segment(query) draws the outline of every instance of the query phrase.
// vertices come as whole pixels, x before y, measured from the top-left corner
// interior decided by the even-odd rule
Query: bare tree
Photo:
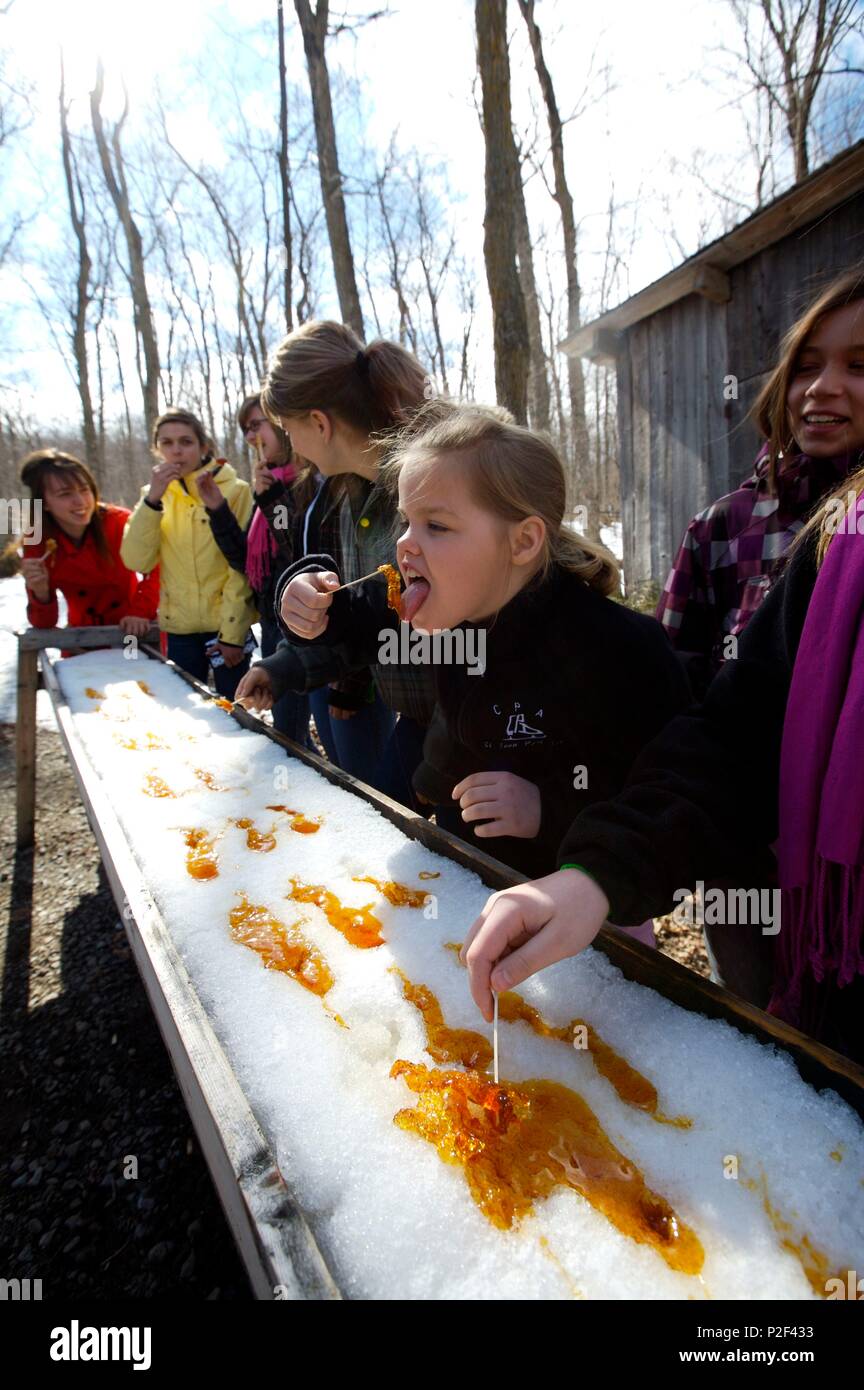
[[[17,74],[13,79],[7,73],[7,52],[0,54],[0,156],[6,156],[31,124],[33,117],[32,102],[33,84],[23,80]],[[0,268],[6,261],[26,220],[19,209],[13,209],[8,218],[4,217],[0,225]],[[9,200],[4,178],[1,188],[3,207],[8,206]],[[12,6],[8,3],[0,12],[0,17],[4,17]]]
[[[294,0],[303,38],[308,70],[316,134],[321,188],[332,255],[334,274],[342,318],[361,338],[365,337],[363,319],[357,287],[343,191],[343,182],[339,166],[329,78],[325,50],[328,20],[328,0],[318,0],[315,11],[308,0]]]
[[[567,289],[567,336],[574,334],[581,324],[581,288],[578,271],[577,227],[572,196],[567,182],[564,152],[564,126],[560,115],[552,79],[545,58],[541,33],[534,14],[534,0],[517,0],[526,25],[535,68],[545,107],[549,131],[553,176],[552,195],[560,210],[564,252]],[[596,531],[596,520],[593,515],[598,491],[598,482],[591,467],[585,406],[585,390],[581,359],[570,355],[567,362],[570,426],[576,483],[584,502],[589,505],[589,532]]]
[[[459,397],[465,399],[473,399],[475,390],[475,371],[471,355],[471,340],[476,309],[476,293],[474,277],[466,262],[461,262],[458,268],[459,305],[462,325],[462,337],[459,347]]]
[[[87,236],[84,193],[76,164],[69,132],[64,63],[61,52],[59,104],[62,160],[70,223],[77,247],[77,268],[70,338],[75,365],[77,389],[81,406],[83,435],[87,462],[98,472],[100,461],[90,384],[88,352],[88,312],[90,301],[90,280],[92,265]]]
[[[378,230],[382,241],[388,269],[389,286],[395,298],[398,312],[398,341],[416,354],[418,350],[417,335],[413,321],[405,283],[412,254],[412,248],[407,231],[407,208],[398,206],[398,197],[393,197],[392,176],[396,162],[395,137],[392,137],[382,165],[375,172],[374,187],[380,220]]]
[[[529,344],[525,303],[519,277],[513,207],[513,191],[520,176],[512,133],[509,62],[506,23],[506,0],[475,0],[477,56],[482,92],[482,116],[485,145],[485,175],[486,209],[484,221],[484,256],[493,317],[496,389],[498,402],[506,406],[520,423],[527,423],[527,393],[529,366]]]
[[[315,236],[320,211],[317,207],[310,213],[303,213],[292,190],[292,208],[299,239],[298,246],[297,269],[300,282],[300,293],[295,305],[298,325],[316,316],[317,294],[315,286]]]
[[[833,72],[851,72],[852,68],[831,69],[843,44],[853,31],[860,32],[860,8],[857,0],[729,0],[741,32],[743,49],[739,56],[759,98],[783,125],[792,152],[795,182],[807,177],[811,168],[811,136],[815,103],[824,78]]]
[[[442,291],[455,251],[455,236],[451,234],[447,244],[439,251],[439,244],[433,230],[421,175],[418,168],[416,179],[417,209],[419,240],[417,255],[429,308],[432,348],[426,355],[434,372],[438,368],[443,393],[450,394],[447,367],[447,355],[443,338],[441,309]]]
[[[519,276],[525,303],[529,348],[530,370],[528,388],[528,408],[529,420],[534,428],[548,431],[550,423],[550,401],[546,354],[544,349],[541,318],[532,249],[532,243],[522,176],[520,151],[515,143],[517,177],[513,195],[513,205]]]
[[[278,53],[280,105],[280,139],[278,155],[283,229],[284,286],[283,299],[286,330],[290,335],[293,328],[292,293],[292,244],[290,214],[290,182],[288,128],[288,104],[285,58],[284,0],[277,0]]]
[[[142,238],[131,208],[121,141],[123,126],[129,113],[128,94],[124,91],[124,108],[119,120],[115,123],[109,137],[102,118],[101,105],[104,88],[104,68],[100,59],[97,63],[96,85],[90,95],[91,118],[103,176],[124,233],[128,258],[128,277],[132,300],[146,428],[148,436],[159,413],[159,386],[160,368],[157,338],[146,278]]]
[[[257,290],[252,284],[250,270],[256,245],[250,226],[248,239],[243,234],[243,228],[229,207],[227,193],[217,173],[202,166],[193,165],[170,139],[164,112],[161,112],[164,141],[181,164],[207,196],[220,228],[236,288],[236,311],[238,322],[238,351],[251,359],[251,375],[260,383],[266,371],[268,351],[267,314],[273,291],[272,276],[272,220],[266,205],[266,187],[261,174],[257,176],[264,203],[255,224],[263,265],[263,282]],[[254,153],[247,135],[242,142],[241,156],[255,173]],[[177,214],[172,199],[165,202]]]

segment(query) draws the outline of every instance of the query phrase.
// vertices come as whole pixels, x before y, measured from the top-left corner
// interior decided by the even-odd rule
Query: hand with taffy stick
[[[256,449],[256,458],[253,467],[253,491],[258,495],[268,490],[277,480],[275,476],[270,469],[264,454],[264,446],[260,435],[255,435],[254,442]]]

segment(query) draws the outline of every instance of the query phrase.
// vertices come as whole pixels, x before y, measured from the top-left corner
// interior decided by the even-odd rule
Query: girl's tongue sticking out
[[[430,590],[429,581],[421,577],[416,577],[409,580],[401,598],[401,617],[403,621],[411,622],[427,598]]]

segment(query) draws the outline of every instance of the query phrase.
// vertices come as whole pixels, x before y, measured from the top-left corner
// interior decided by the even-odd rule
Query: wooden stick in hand
[[[343,590],[376,577],[385,577],[379,569],[365,576],[341,585],[335,589],[327,591],[332,595]]]

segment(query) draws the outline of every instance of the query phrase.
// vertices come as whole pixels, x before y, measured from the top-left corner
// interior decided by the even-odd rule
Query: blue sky
[[[584,86],[593,53],[595,70],[608,63],[613,88],[566,129],[568,171],[580,223],[580,268],[589,313],[595,300],[611,190],[621,207],[619,235],[626,262],[620,293],[633,292],[663,273],[697,245],[701,222],[712,202],[688,169],[695,158],[710,179],[720,169],[745,200],[753,183],[738,101],[720,74],[720,46],[734,42],[735,26],[725,0],[665,0],[651,7],[637,0],[612,0],[602,9],[569,0],[540,0],[537,7],[562,113],[571,110]],[[130,89],[131,125],[146,129],[150,102],[158,85],[171,114],[171,133],[189,158],[224,159],[209,115],[229,74],[243,91],[244,109],[253,125],[276,134],[274,0],[149,0],[145,6],[125,0],[18,0],[0,28],[0,41],[27,56],[22,68],[35,87],[35,119],[3,193],[38,214],[25,230],[24,252],[50,244],[63,211],[57,132],[58,45],[63,45],[74,121],[85,121],[96,56],[101,53],[109,76],[108,107],[117,100],[121,73]],[[482,287],[483,145],[471,94],[475,76],[473,3],[468,0],[402,0],[387,16],[335,41],[328,52],[332,72],[354,78],[362,92],[362,117],[337,107],[343,167],[360,148],[383,150],[397,128],[401,143],[445,162],[455,197],[452,212],[461,251],[475,262]],[[19,264],[0,275],[0,301],[13,308],[4,354],[7,373],[14,370],[31,401],[54,417],[76,414],[75,392],[33,302]],[[514,110],[517,123],[527,130],[539,100],[517,6],[510,5]],[[557,211],[538,177],[528,185],[529,213],[535,238],[545,232],[556,255],[559,243]],[[305,83],[305,62],[291,2],[287,0],[289,78]],[[489,314],[484,302],[478,325],[488,344]],[[374,8],[361,0],[350,13],[362,14]],[[487,349],[485,381],[491,381],[491,354]],[[335,300],[322,308],[335,314]]]

